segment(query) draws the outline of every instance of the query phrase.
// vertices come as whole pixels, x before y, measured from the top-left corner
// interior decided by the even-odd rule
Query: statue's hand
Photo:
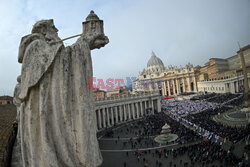
[[[98,49],[105,46],[105,45],[109,43],[109,41],[108,37],[103,34],[99,34],[99,35],[92,36],[89,41],[88,44],[89,42],[89,46],[91,50],[98,48]]]

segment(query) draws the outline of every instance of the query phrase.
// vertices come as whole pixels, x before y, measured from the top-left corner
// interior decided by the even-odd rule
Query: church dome
[[[152,52],[151,58],[149,60],[147,64],[147,67],[154,66],[160,66],[164,67],[164,65],[161,59],[156,56],[154,52]]]

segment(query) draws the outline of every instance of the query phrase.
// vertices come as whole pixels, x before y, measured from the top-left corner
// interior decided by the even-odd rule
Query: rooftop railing
[[[147,91],[143,92],[145,91],[142,91],[138,92],[134,94],[125,94],[113,96],[110,97],[98,98],[95,99],[96,102],[106,101],[119,100],[126,99],[130,99],[144,97],[152,96],[156,96],[160,95],[160,92],[158,91],[149,91],[145,92]]]

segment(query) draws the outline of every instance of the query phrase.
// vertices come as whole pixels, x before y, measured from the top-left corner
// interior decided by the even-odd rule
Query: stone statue
[[[72,46],[65,47],[58,36],[56,27],[54,25],[53,20],[43,20],[39,21],[33,26],[32,33],[22,38],[19,49],[18,60],[22,65],[21,77],[17,99],[20,99],[21,103],[19,106],[18,133],[12,156],[12,166],[35,167],[95,167],[101,165],[102,159],[96,135],[97,127],[93,94],[91,89],[87,89],[87,77],[93,77],[91,54],[90,56],[90,50],[103,47],[109,42],[108,38],[103,34],[103,23],[92,10],[83,24],[83,32],[80,37]]]
[[[21,77],[20,74],[17,78],[17,82],[18,82],[15,87],[14,92],[13,98],[13,102],[15,105],[17,109],[17,121],[19,118],[19,109],[22,102],[19,98],[19,96],[21,88],[21,83],[20,85],[21,81]]]

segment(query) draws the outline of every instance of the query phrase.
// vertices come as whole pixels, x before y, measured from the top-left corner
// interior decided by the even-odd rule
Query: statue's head
[[[60,38],[58,36],[58,30],[55,26],[53,20],[54,19],[51,19],[47,20],[43,20],[36,22],[34,26],[33,25],[32,33],[38,33],[43,35],[47,41],[52,42],[54,42],[60,40]]]
[[[91,11],[89,15],[87,16],[86,21],[82,23],[83,25],[83,34],[84,38],[85,38],[89,41],[89,45],[91,50],[94,49],[98,48],[98,49],[105,46],[109,41],[108,37],[104,35],[103,25],[103,21],[99,19],[99,17],[93,12],[95,11]]]

